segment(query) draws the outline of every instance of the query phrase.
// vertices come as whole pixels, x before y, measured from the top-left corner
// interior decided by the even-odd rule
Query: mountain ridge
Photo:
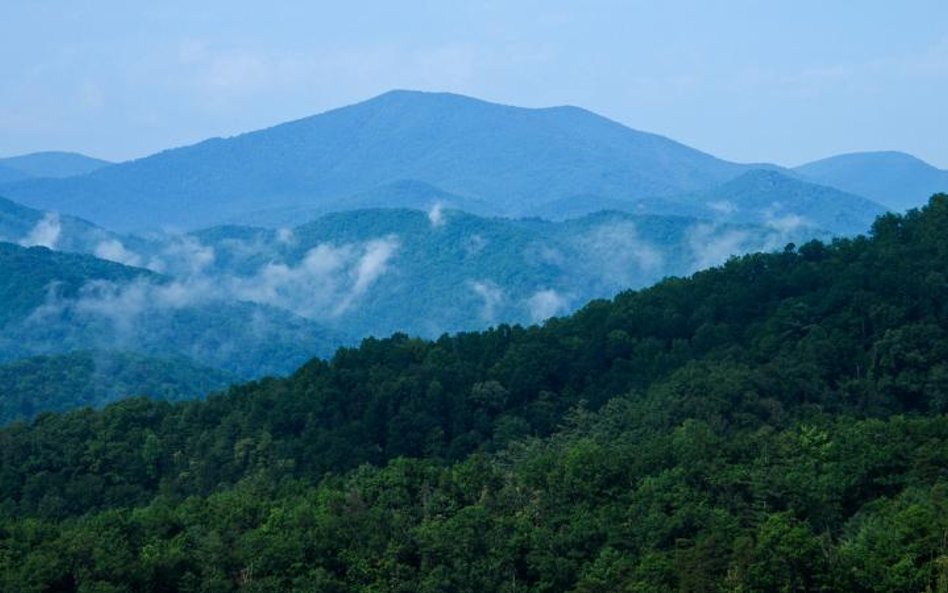
[[[529,214],[529,208],[570,195],[596,193],[608,196],[661,195],[678,193],[722,182],[747,169],[744,165],[726,162],[662,136],[635,130],[577,107],[531,109],[498,105],[459,95],[395,91],[349,106],[225,139],[215,138],[102,169],[77,179],[27,181],[3,186],[8,196],[27,205],[78,215],[117,231],[154,225],[195,228],[220,223],[265,204],[269,208],[319,205],[401,180],[423,182],[464,198],[488,201],[498,214]],[[136,209],[122,202],[132,194],[139,203]],[[193,222],[188,223],[180,212],[186,207]]]
[[[793,171],[817,182],[867,197],[896,211],[923,206],[931,194],[948,191],[948,170],[939,169],[913,155],[897,151],[871,151],[836,155],[795,167]]]
[[[62,178],[86,174],[113,164],[112,162],[75,152],[59,151],[42,151],[22,155],[0,158],[0,165],[14,169],[29,177],[40,178]]]

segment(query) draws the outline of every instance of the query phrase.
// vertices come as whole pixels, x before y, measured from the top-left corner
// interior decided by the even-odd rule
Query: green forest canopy
[[[939,195],[924,210],[878,218],[871,235],[734,258],[724,266],[589,305],[571,317],[528,328],[506,327],[424,341],[397,335],[340,351],[329,361],[313,360],[290,377],[249,383],[203,401],[173,404],[133,398],[97,411],[50,414],[0,430],[0,590],[21,591],[940,591],[948,589],[948,245],[948,195]]]

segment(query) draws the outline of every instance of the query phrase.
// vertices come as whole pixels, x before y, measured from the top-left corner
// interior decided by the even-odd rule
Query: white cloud
[[[652,280],[651,276],[661,270],[665,259],[660,249],[640,238],[636,225],[629,221],[617,221],[598,225],[578,239],[578,246],[592,276],[598,281],[608,281],[609,285],[626,287],[642,285],[643,280]]]
[[[443,206],[441,202],[437,202],[428,210],[428,217],[432,227],[436,228],[442,226],[444,223]]]
[[[289,246],[295,244],[297,239],[293,230],[288,228],[281,228],[277,230],[276,238],[278,243]]]
[[[568,309],[568,301],[556,291],[552,289],[536,291],[527,301],[527,305],[533,322],[539,322],[559,314],[565,313]]]
[[[372,240],[365,246],[365,250],[355,269],[355,281],[350,292],[340,303],[336,309],[336,315],[341,314],[351,307],[353,301],[363,295],[366,291],[388,268],[388,262],[398,247],[398,241],[393,235],[383,239]]]
[[[62,230],[59,215],[56,213],[48,212],[20,242],[20,245],[27,247],[36,246],[42,246],[54,250],[61,236]]]
[[[714,211],[726,215],[732,214],[738,211],[738,207],[732,202],[725,200],[721,200],[708,203],[707,206]]]
[[[770,215],[766,216],[766,225],[771,228],[785,234],[798,230],[803,227],[810,226],[806,218],[797,214],[790,213],[782,216]]]
[[[142,258],[137,254],[127,249],[122,242],[116,239],[108,239],[98,243],[94,249],[94,255],[100,258],[131,266],[142,266]]]
[[[207,269],[213,265],[216,259],[215,247],[203,245],[195,236],[179,235],[171,238],[163,247],[158,254],[154,255],[146,264],[147,268],[160,273],[166,273],[178,277],[187,277],[198,276],[205,273]]]
[[[498,286],[493,282],[489,281],[469,281],[469,286],[483,301],[481,312],[481,316],[484,321],[493,322],[496,318],[498,312],[498,308],[503,304],[505,297],[503,289]]]
[[[687,234],[689,247],[692,255],[692,271],[704,269],[723,263],[731,256],[747,251],[748,232],[733,230],[725,230],[713,224],[698,224],[688,230]]]

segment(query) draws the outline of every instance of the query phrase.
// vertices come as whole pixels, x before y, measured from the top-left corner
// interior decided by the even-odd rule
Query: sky
[[[728,160],[796,165],[842,152],[900,149],[944,169],[948,163],[948,0],[697,0],[564,2],[553,0],[458,2],[431,0],[308,2],[81,0],[0,0],[4,4],[0,24],[0,157],[44,150],[71,150],[111,160],[127,160],[215,136],[229,136],[355,103],[392,89],[447,91],[529,108],[568,104],[583,107],[636,129],[658,133]]]

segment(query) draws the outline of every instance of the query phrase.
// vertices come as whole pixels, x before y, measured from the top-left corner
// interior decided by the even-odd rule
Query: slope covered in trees
[[[781,253],[748,255],[693,277],[591,303],[574,316],[531,328],[505,327],[426,342],[398,336],[339,351],[329,362],[314,360],[286,379],[250,383],[204,401],[172,404],[130,399],[103,410],[50,415],[0,431],[0,585],[4,590],[253,591],[921,591],[948,587],[948,417],[948,237],[948,196],[936,196],[925,210],[880,217],[870,236],[790,247]]]
[[[321,325],[277,308],[259,304],[223,299],[206,285],[195,288],[150,271],[79,254],[56,252],[43,247],[26,248],[0,241],[0,362],[40,355],[62,354],[82,350],[102,350],[132,352],[165,359],[188,358],[197,364],[246,378],[291,371],[314,355],[327,355],[344,339]]]
[[[15,420],[31,420],[41,412],[63,411],[85,406],[101,407],[128,396],[145,396],[171,401],[198,398],[236,382],[237,377],[211,368],[201,366],[182,358],[165,359],[120,352],[85,352],[33,357],[0,364],[0,426]]]
[[[288,373],[314,355],[326,355],[367,335],[384,336],[398,330],[432,339],[446,332],[481,329],[500,322],[531,322],[572,311],[585,302],[722,262],[730,254],[779,248],[788,242],[826,235],[815,229],[713,223],[683,217],[601,213],[561,222],[484,218],[449,209],[418,210],[378,209],[331,214],[292,229],[279,230],[234,226],[216,227],[192,234],[143,238],[115,235],[77,219],[45,213],[0,199],[0,236],[25,245],[40,242],[64,251],[77,251],[100,259],[8,244],[0,247],[0,360],[80,349],[123,349],[160,357],[182,356],[253,379],[267,373]]]

